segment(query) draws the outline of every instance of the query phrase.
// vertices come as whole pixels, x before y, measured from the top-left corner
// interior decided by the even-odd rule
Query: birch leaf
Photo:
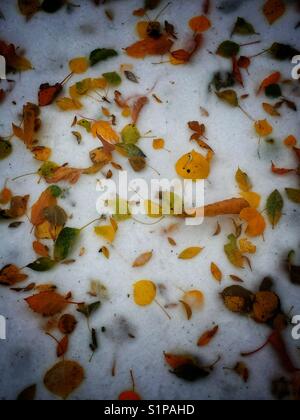
[[[276,190],[268,197],[267,202],[267,212],[269,220],[272,225],[273,229],[278,224],[282,216],[282,212],[284,205],[284,201],[279,191],[277,190]]]

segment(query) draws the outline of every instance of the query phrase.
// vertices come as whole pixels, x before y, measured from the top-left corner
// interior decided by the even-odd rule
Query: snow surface
[[[269,331],[249,319],[233,315],[225,309],[219,296],[220,290],[232,284],[228,276],[235,273],[244,279],[246,287],[255,290],[265,276],[273,276],[286,313],[294,306],[293,313],[300,314],[299,288],[290,284],[281,264],[290,248],[299,251],[299,214],[294,205],[286,201],[285,214],[278,228],[266,230],[265,241],[257,240],[258,252],[252,259],[253,273],[248,268],[241,272],[230,265],[224,255],[223,246],[233,227],[229,218],[220,219],[223,232],[217,237],[212,237],[217,220],[207,220],[200,227],[186,227],[183,223],[173,235],[178,244],[178,248],[171,248],[160,230],[173,222],[166,219],[160,225],[146,226],[130,221],[121,224],[109,261],[97,252],[104,242],[93,234],[92,227],[84,232],[74,253],[77,261],[72,265],[60,267],[42,275],[29,272],[31,282],[56,283],[62,293],[72,290],[76,301],[86,300],[90,280],[99,278],[108,288],[110,296],[92,320],[92,325],[99,329],[104,325],[109,333],[99,335],[100,348],[90,363],[89,335],[83,319],[72,337],[68,357],[81,363],[86,369],[86,381],[71,397],[75,399],[116,399],[120,392],[131,387],[129,369],[134,370],[138,392],[146,399],[270,399],[270,380],[284,374],[270,348],[245,361],[250,367],[250,380],[246,386],[238,376],[222,367],[232,367],[240,358],[240,352],[251,350],[263,343]],[[260,10],[262,1],[238,1],[239,7],[230,14],[214,9],[211,18],[214,26],[207,35],[205,47],[187,67],[151,65],[160,60],[154,57],[139,62],[123,55],[94,67],[88,74],[98,76],[107,71],[118,70],[121,63],[131,63],[140,79],[139,86],[125,81],[120,89],[125,95],[143,93],[156,83],[155,92],[165,103],[159,104],[153,100],[143,113],[139,123],[140,132],[151,130],[159,137],[165,138],[168,151],[154,152],[150,140],[142,140],[141,145],[151,165],[167,178],[175,178],[174,163],[189,149],[187,121],[200,119],[207,125],[210,144],[216,152],[211,175],[206,185],[206,203],[238,195],[233,175],[239,166],[249,173],[256,191],[262,194],[264,200],[276,188],[297,187],[297,178],[293,175],[281,178],[269,173],[271,159],[283,166],[295,165],[295,160],[281,142],[290,133],[300,138],[298,114],[285,109],[283,118],[273,119],[275,146],[261,145],[261,160],[257,154],[258,142],[251,123],[240,111],[231,109],[209,94],[207,87],[213,72],[229,66],[225,59],[209,54],[224,40],[228,38],[236,16],[243,16],[253,23],[261,36],[262,44],[245,48],[243,53],[251,55],[277,41],[297,45],[299,33],[293,29],[299,18],[292,8],[278,23],[269,28]],[[16,11],[16,1],[1,1],[1,9],[6,19],[0,21],[1,38],[21,46],[34,64],[35,70],[16,76],[17,83],[5,104],[1,106],[0,135],[9,135],[11,121],[17,122],[25,101],[36,101],[36,93],[40,83],[61,81],[68,73],[68,61],[99,47],[125,48],[136,40],[134,28],[137,19],[131,13],[142,5],[140,0],[112,1],[106,6],[115,12],[115,20],[111,23],[105,16],[103,7],[95,8],[91,2],[76,0],[82,6],[69,15],[65,10],[52,15],[38,14],[27,23]],[[0,313],[7,318],[8,341],[0,341],[0,398],[13,399],[23,389],[33,383],[38,383],[38,399],[53,399],[42,384],[43,375],[56,361],[53,341],[40,330],[44,322],[27,308],[22,295],[0,288]],[[88,152],[97,146],[94,139],[82,131],[84,141],[78,146],[71,133],[72,113],[63,113],[53,106],[42,110],[43,128],[39,136],[41,144],[53,148],[52,160],[62,164],[67,162],[76,167],[89,167]],[[166,286],[170,301],[179,300],[182,290],[201,289],[205,295],[205,307],[188,322],[181,308],[170,310],[171,322],[155,304],[143,309],[134,304],[131,296],[133,283],[144,277]],[[69,226],[79,227],[96,217],[96,176],[82,178],[60,203],[72,217]],[[23,267],[36,258],[30,243],[35,239],[27,222],[15,230],[8,229],[6,223],[0,223],[1,246],[0,267],[12,262]],[[163,352],[190,352],[199,356],[207,366],[221,354],[222,360],[208,379],[193,384],[185,383],[171,374],[164,362]],[[262,79],[274,70],[279,70],[289,79],[293,64],[276,62],[265,57],[253,61],[244,91],[252,93],[243,106],[257,119],[267,118],[258,100],[253,93]],[[39,166],[15,138],[13,155],[0,163],[1,180],[36,170]],[[188,19],[200,13],[200,0],[173,1],[164,18],[174,23],[181,39],[189,36]],[[9,183],[15,194],[31,194],[31,206],[47,186],[43,181],[38,184],[36,176]],[[208,348],[198,349],[195,344],[200,334],[214,323],[220,325],[220,332]],[[202,255],[192,261],[179,261],[177,255],[184,248],[198,245],[206,247]],[[139,269],[130,268],[132,262],[140,253],[154,249],[154,257],[148,265]],[[117,322],[123,316],[133,325],[136,340],[124,339]],[[209,264],[213,261],[219,265],[226,277],[220,286],[211,277]],[[87,99],[83,114],[92,118],[99,115],[99,105]],[[293,355],[299,363],[299,353],[289,331],[285,334]],[[156,176],[150,167],[142,175],[147,181]],[[117,358],[116,377],[110,376],[114,354]],[[199,106],[208,108],[210,118],[201,117]],[[82,246],[88,250],[83,257],[77,257]],[[126,120],[118,119],[118,127],[122,128]],[[128,168],[124,159],[118,157],[117,161]],[[159,302],[165,303],[165,297],[158,295]],[[136,177],[130,168],[129,177]],[[72,82],[83,78],[79,75]],[[286,95],[291,97],[288,87]]]

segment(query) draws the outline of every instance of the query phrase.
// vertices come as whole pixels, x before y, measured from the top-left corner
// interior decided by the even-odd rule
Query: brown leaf
[[[132,266],[135,268],[137,267],[141,267],[145,265],[152,259],[153,255],[153,251],[149,252],[147,252],[140,255],[134,262]]]
[[[44,378],[44,383],[47,389],[54,394],[64,399],[65,399],[80,386],[84,379],[84,371],[82,367],[76,362],[72,361],[63,361],[58,363],[49,370],[46,374]]]
[[[206,331],[199,339],[197,343],[198,346],[201,347],[207,346],[219,331],[219,326],[215,326],[212,330]]]
[[[0,272],[0,284],[6,286],[12,286],[16,284],[25,281],[29,277],[25,274],[21,273],[21,271],[17,266],[13,265],[6,265]]]
[[[55,292],[42,292],[38,294],[25,299],[31,309],[35,312],[46,317],[50,317],[55,315],[63,311],[67,306],[69,304],[67,299]]]
[[[187,318],[189,321],[192,317],[192,310],[189,304],[186,302],[182,300],[180,300],[180,302],[183,306],[185,310],[187,317]]]

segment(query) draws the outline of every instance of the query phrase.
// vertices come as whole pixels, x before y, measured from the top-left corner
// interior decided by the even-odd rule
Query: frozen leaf
[[[31,309],[35,312],[46,317],[51,317],[61,312],[68,306],[68,302],[66,298],[60,295],[55,292],[42,292],[38,294],[25,299]]]
[[[224,250],[229,260],[235,267],[240,268],[244,268],[244,258],[239,248],[238,249],[237,238],[232,234],[228,236],[229,242],[229,243],[224,246]]]
[[[279,312],[280,308],[280,301],[278,297],[274,292],[268,291],[261,291],[255,294],[253,308],[253,312],[252,316],[255,321],[259,323],[265,323],[273,318]]]
[[[141,267],[145,265],[152,259],[153,255],[153,251],[149,252],[147,252],[142,254],[134,261],[133,266],[134,268],[139,267]]]
[[[282,116],[281,115],[276,108],[272,105],[268,103],[263,103],[262,105],[264,110],[266,110],[264,111],[270,115],[271,116],[278,117]]]
[[[255,209],[250,207],[243,209],[241,213],[240,214],[240,218],[248,223],[246,230],[246,234],[252,237],[254,237],[259,236],[263,234],[266,228],[266,224],[265,220],[261,214]]]
[[[211,27],[211,23],[209,19],[205,16],[195,16],[197,17],[193,17],[189,22],[189,25],[191,29],[195,32],[200,32],[198,33],[204,32],[210,29]]]
[[[103,48],[101,49],[97,49],[92,51],[89,58],[91,66],[93,66],[102,61],[104,61],[110,58],[115,57],[118,55],[117,51],[113,50],[115,49],[109,49]]]
[[[282,211],[284,206],[284,202],[282,197],[279,191],[275,190],[268,198],[267,203],[267,212],[270,223],[271,223],[273,228],[278,224],[282,216]]]
[[[231,312],[245,314],[249,314],[253,308],[253,304],[254,296],[251,292],[244,288],[240,286],[235,286],[227,287],[222,293],[222,297],[225,305]]]
[[[250,191],[248,192],[241,192],[241,196],[248,202],[249,206],[257,209],[258,208],[259,208],[261,200],[261,196],[258,193]]]
[[[127,79],[132,82],[138,84],[139,82],[139,81],[137,77],[133,72],[126,70],[124,73]]]
[[[255,245],[252,243],[246,238],[241,238],[239,241],[239,245],[241,253],[246,254],[255,254],[257,249]]]
[[[199,290],[190,290],[186,292],[185,292],[181,300],[185,302],[189,305],[192,310],[200,310],[203,308],[204,302],[204,297],[203,293]]]
[[[233,107],[237,107],[239,106],[239,102],[237,94],[234,90],[225,90],[221,92],[216,92],[216,96],[217,95],[219,99]]]
[[[8,265],[1,269],[0,274],[0,285],[8,286],[12,286],[16,284],[25,281],[29,277],[25,274],[21,273],[21,271],[17,266],[13,265]]]
[[[0,204],[8,204],[11,200],[13,196],[11,190],[9,189],[5,186],[0,192]]]
[[[50,85],[49,83],[45,83],[41,85],[40,86],[38,96],[39,105],[40,107],[44,107],[49,105],[52,104],[57,97],[61,92],[64,86],[60,83],[56,83],[55,85]]]
[[[45,216],[44,211],[46,208],[51,207],[57,205],[57,199],[61,193],[62,192],[60,188],[56,186],[51,186],[46,189],[41,195],[37,202],[33,205],[31,212],[31,222],[34,226],[38,226],[46,220]]]
[[[276,167],[274,163],[272,161],[272,167],[271,165],[272,172],[276,174],[281,176],[291,173],[295,172],[295,169],[282,168]]]
[[[81,133],[76,131],[72,131],[72,133],[76,140],[78,144],[81,144],[82,140],[82,135]]]
[[[82,108],[82,104],[77,100],[71,98],[65,97],[63,98],[61,98],[56,101],[57,106],[63,111],[73,111],[78,110]]]
[[[210,368],[200,367],[199,365],[193,357],[169,354],[164,354],[165,360],[168,365],[173,369],[172,373],[179,378],[185,380],[189,382],[194,382],[201,379],[208,377],[211,371]]]
[[[135,144],[140,140],[141,136],[141,135],[136,125],[134,124],[127,124],[123,129],[121,133],[122,139],[123,142],[127,144]]]
[[[46,272],[50,270],[56,265],[56,261],[54,261],[48,257],[42,257],[40,258],[34,262],[26,266],[30,269],[37,272]]]
[[[120,85],[122,81],[122,80],[120,76],[117,72],[108,72],[103,74],[104,79],[108,82],[109,85],[116,87]]]
[[[16,196],[12,197],[10,204],[10,208],[5,210],[0,209],[0,220],[3,219],[16,219],[22,217],[26,214],[28,201],[30,196],[28,195],[23,197],[21,196]]]
[[[290,251],[288,255],[287,262],[287,266],[292,284],[299,285],[300,285],[300,266],[296,266],[293,262],[295,254],[295,252],[294,251]]]
[[[198,346],[201,347],[207,346],[212,340],[218,332],[219,330],[219,326],[215,326],[212,330],[206,331],[199,339],[197,343]]]
[[[203,36],[201,33],[197,33],[193,38],[193,46],[187,50],[183,49],[176,50],[171,52],[171,54],[170,63],[174,65],[180,65],[184,64],[189,63],[195,54],[200,48],[203,44]]]
[[[273,57],[275,59],[281,61],[287,60],[291,60],[294,56],[299,55],[299,51],[297,50],[293,47],[287,44],[283,44],[275,42],[276,43],[273,43],[270,49],[270,53]]]
[[[276,84],[280,81],[281,77],[281,73],[279,72],[274,72],[263,80],[260,85],[258,92],[258,94],[260,93],[268,87],[268,86]]]
[[[18,6],[21,13],[28,19],[29,19],[36,13],[40,10],[40,1],[38,0],[18,0]]]
[[[297,144],[297,140],[295,136],[291,135],[288,136],[288,137],[284,139],[284,145],[290,148],[292,148],[296,146]]]
[[[49,248],[38,241],[34,241],[33,244],[33,248],[36,254],[40,256],[45,258],[49,257]]]
[[[229,215],[240,214],[241,211],[245,208],[249,207],[249,203],[244,199],[240,198],[233,198],[231,199],[230,199],[215,203],[207,205],[203,208],[205,218],[206,217],[216,217],[222,215]]]
[[[161,1],[162,0],[145,0],[145,9],[148,10],[153,10],[155,9],[160,5]]]
[[[3,160],[9,156],[12,152],[12,146],[10,142],[6,141],[1,138],[0,139],[0,160]]]
[[[52,151],[50,148],[41,146],[36,146],[38,147],[34,147],[31,151],[33,154],[35,159],[42,162],[47,162],[51,156],[52,152]]]
[[[233,369],[234,372],[242,378],[245,383],[247,383],[249,379],[249,370],[246,365],[246,364],[242,362],[238,362],[234,368]]]
[[[76,74],[81,74],[85,73],[88,69],[89,67],[89,63],[85,56],[72,59],[69,63],[70,71]]]
[[[160,150],[164,149],[165,145],[165,143],[164,139],[154,139],[153,142],[153,149],[156,150]]]
[[[31,385],[25,389],[18,395],[17,400],[18,401],[31,401],[35,400],[36,394],[36,385]]]
[[[300,189],[286,188],[286,190],[285,190],[289,200],[297,204],[300,204]]]
[[[16,71],[27,71],[32,69],[32,66],[29,60],[23,56],[21,56],[17,54],[15,46],[12,44],[6,44],[4,41],[0,40],[0,55],[1,55],[5,58],[6,62],[6,64],[7,72]]]
[[[220,44],[220,45],[217,50],[217,54],[225,58],[231,58],[238,55],[240,50],[240,45],[232,41],[227,40]]]
[[[81,385],[84,379],[84,370],[76,361],[64,361],[60,362],[50,369],[46,374],[44,378],[44,383],[46,388],[52,393],[64,399],[65,399]]]
[[[211,263],[211,272],[216,281],[221,282],[223,277],[223,275],[221,271],[218,266],[214,263]]]
[[[263,11],[263,12],[269,23],[271,25],[277,21],[280,17],[282,17],[286,10],[286,8],[285,4],[283,0],[266,0],[268,1],[264,4]]]
[[[239,187],[241,191],[245,192],[249,192],[252,188],[252,185],[249,176],[239,168],[237,172],[235,177]]]
[[[66,224],[68,217],[65,211],[60,207],[56,205],[53,205],[55,206],[45,208],[44,211],[44,217],[51,225],[56,226],[63,226]]]
[[[88,319],[97,311],[98,311],[101,305],[101,303],[102,302],[98,301],[88,305],[84,304],[82,304],[78,305],[78,307],[77,311],[82,314]]]
[[[202,155],[193,150],[193,151],[183,156],[177,161],[176,166],[176,170],[177,174],[185,179],[191,179],[195,180],[200,179],[207,179],[210,173],[210,162]]]
[[[75,168],[73,168],[66,166],[61,166],[63,167],[58,167],[53,170],[50,176],[45,176],[45,179],[48,184],[52,184],[57,183],[63,181],[67,181],[72,185],[77,183],[83,173],[87,173],[87,170]]]
[[[168,37],[164,35],[157,39],[150,38],[150,37],[137,42],[125,49],[128,56],[135,58],[142,59],[149,55],[163,55],[170,51],[173,44],[173,41],[168,38]]]
[[[234,86],[235,82],[234,75],[230,72],[218,72],[214,73],[213,78],[210,84],[210,85],[214,86],[217,91],[219,91],[222,89],[226,89],[231,87]]]
[[[269,123],[267,120],[259,120],[261,121],[256,121],[254,125],[256,132],[260,137],[266,137],[273,133],[273,128]]]
[[[116,236],[117,229],[115,228],[117,227],[112,224],[110,225],[98,226],[94,228],[95,233],[99,236],[103,237],[104,239],[110,243],[113,243]]]
[[[272,99],[278,99],[276,98],[282,97],[282,92],[281,87],[277,84],[272,84],[265,88],[265,92],[266,96]]]
[[[244,18],[238,17],[233,30],[232,34],[245,35],[252,35],[256,34],[256,32],[252,24],[245,20]]]
[[[119,140],[119,136],[113,128],[109,122],[101,120],[100,120],[92,124],[91,131],[94,137],[100,136],[102,138],[107,142],[110,143],[117,143]]]
[[[142,306],[147,306],[149,305],[155,300],[156,296],[156,286],[152,281],[146,280],[142,280],[134,284],[133,289],[134,287],[134,300],[137,305]]]
[[[190,320],[192,317],[192,310],[190,306],[184,301],[181,300],[180,302],[183,306],[188,320]]]
[[[68,257],[72,250],[80,234],[81,230],[79,229],[72,228],[66,227],[60,233],[55,243],[54,250],[54,258],[56,262],[60,262],[64,260]]]
[[[61,333],[65,335],[68,335],[73,333],[76,327],[77,323],[77,322],[74,316],[69,314],[62,315],[58,322],[58,328]]]
[[[181,259],[185,260],[192,259],[199,255],[203,250],[203,248],[199,247],[190,247],[181,252],[178,258]]]
[[[23,129],[13,124],[12,126],[14,135],[20,139],[25,145],[30,150],[36,142],[35,136],[40,127],[41,123],[39,118],[40,112],[40,108],[36,105],[31,103],[27,103],[23,108]]]

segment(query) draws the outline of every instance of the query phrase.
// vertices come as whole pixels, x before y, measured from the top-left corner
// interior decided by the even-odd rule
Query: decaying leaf
[[[229,243],[227,243],[224,247],[225,254],[226,254],[229,260],[235,267],[240,268],[244,268],[244,257],[239,248],[238,249],[237,238],[232,234],[227,238],[229,239]]]
[[[134,261],[133,266],[134,268],[139,267],[141,267],[147,264],[151,259],[153,255],[153,251],[149,252],[147,252],[142,254]]]
[[[227,288],[223,291],[222,296],[225,305],[231,312],[245,314],[249,314],[253,307],[254,296],[252,292],[240,286],[235,285]]]
[[[219,326],[215,326],[214,328],[210,330],[205,332],[199,339],[197,343],[198,346],[201,347],[207,346],[219,331]]]
[[[14,265],[8,265],[4,267],[3,267],[0,272],[0,285],[8,286],[12,286],[16,284],[24,281],[27,280],[28,276],[27,275],[22,273],[20,269],[16,266]]]
[[[66,360],[58,363],[49,370],[46,374],[44,378],[44,383],[47,389],[52,393],[64,399],[65,399],[81,385],[84,379],[84,369],[76,362]]]
[[[46,317],[50,317],[55,315],[63,311],[68,305],[68,300],[64,297],[55,292],[42,292],[38,294],[25,299],[31,309],[35,312]]]

